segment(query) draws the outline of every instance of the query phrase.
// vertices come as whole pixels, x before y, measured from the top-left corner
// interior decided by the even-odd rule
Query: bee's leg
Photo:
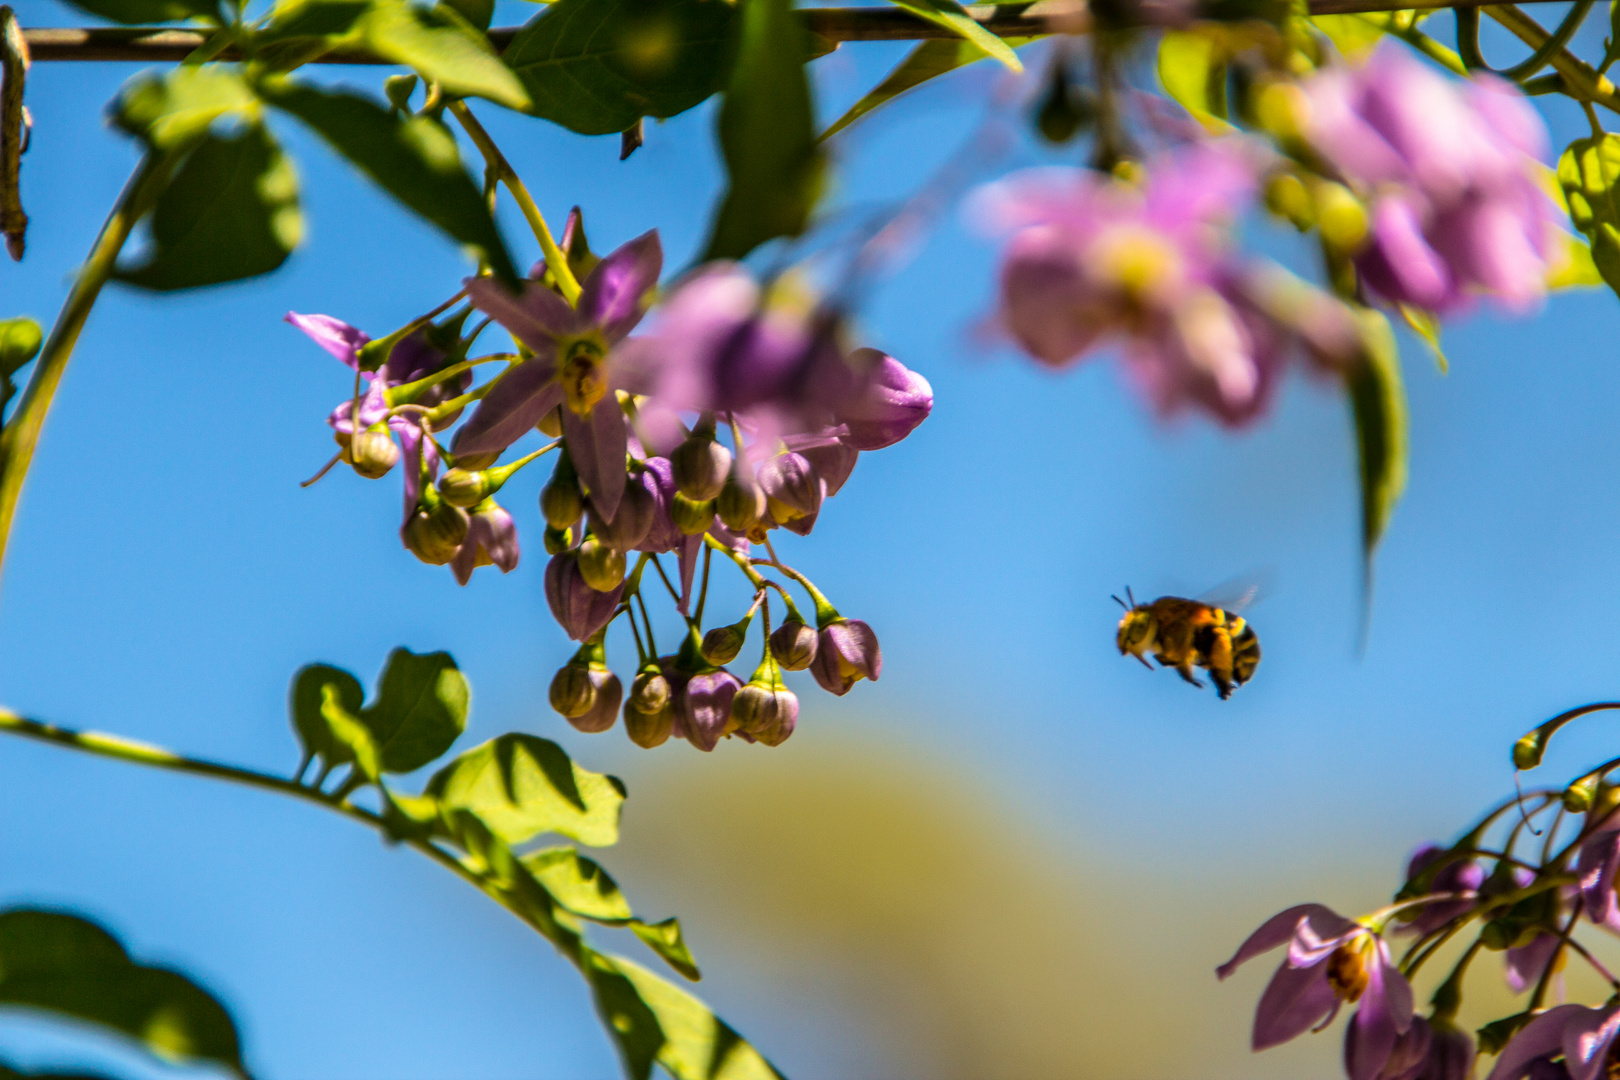
[[[1190,660],[1189,661],[1175,668],[1185,681],[1198,688],[1202,688],[1205,685],[1193,675],[1192,668],[1192,664]]]
[[[1229,698],[1234,688],[1233,673],[1233,647],[1230,632],[1226,626],[1216,626],[1211,628],[1210,637],[1207,647],[1207,658],[1204,665],[1208,670],[1222,700]]]
[[[1133,654],[1149,671],[1153,670],[1153,665],[1146,657],[1139,653]]]

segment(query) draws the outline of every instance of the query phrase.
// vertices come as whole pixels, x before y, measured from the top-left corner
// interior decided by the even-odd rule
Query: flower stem
[[[1610,80],[1564,48],[1560,48],[1550,56],[1550,64],[1564,79],[1572,97],[1600,104],[1615,112],[1620,112],[1620,92]],[[1551,34],[1516,6],[1511,4],[1486,7],[1479,9],[1503,26],[1525,43],[1538,50],[1552,38]]]
[[[109,215],[38,358],[20,404],[0,434],[0,563],[4,556],[17,502],[47,413],[63,373],[92,308],[134,226],[161,190],[174,164],[173,154],[149,152],[135,171]]]
[[[454,101],[447,106],[483,155],[489,167],[495,170],[514,198],[540,245],[547,263],[565,299],[572,305],[577,304],[581,290],[566,257],[555,240],[543,216],[520,178],[486,131],[462,101]]]

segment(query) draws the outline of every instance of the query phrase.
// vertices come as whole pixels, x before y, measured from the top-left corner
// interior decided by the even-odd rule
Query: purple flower
[[[477,566],[497,565],[504,574],[516,568],[519,558],[519,547],[516,527],[509,513],[491,499],[487,499],[469,512],[469,524],[466,536],[460,548],[449,563],[459,584],[466,586]]]
[[[1503,1049],[1487,1080],[1518,1080],[1529,1077],[1539,1080],[1560,1075],[1554,1059],[1562,1059],[1563,1074],[1573,1080],[1596,1080],[1610,1074],[1605,1067],[1615,1065],[1614,1042],[1620,1027],[1620,1002],[1600,1009],[1571,1004],[1556,1006],[1532,1018]]]
[[[775,456],[762,464],[757,471],[757,480],[767,495],[767,505],[773,519],[780,525],[805,517],[814,517],[819,512],[824,495],[824,485],[816,469],[806,457],[797,453],[786,453]]]
[[[1448,1022],[1428,1020],[1422,1017],[1413,1017],[1410,1028],[1399,1036],[1380,1070],[1372,1074],[1379,1080],[1469,1080],[1475,1056],[1474,1039]],[[1346,1026],[1345,1067],[1349,1076],[1364,1075],[1364,1068],[1356,1057],[1364,1049],[1359,1014]]]
[[[547,567],[544,581],[547,600],[553,615],[571,639],[582,642],[608,624],[618,606],[623,587],[622,582],[608,593],[590,589],[579,569],[577,550],[567,550],[553,557]]]
[[[1411,986],[1392,962],[1385,940],[1364,925],[1347,919],[1316,903],[1289,908],[1268,920],[1247,939],[1231,959],[1216,970],[1223,980],[1245,961],[1286,943],[1289,952],[1260,999],[1252,1035],[1252,1048],[1257,1051],[1282,1044],[1311,1029],[1326,1026],[1345,1002],[1360,1004],[1345,1051],[1350,1080],[1373,1080],[1381,1075],[1402,1037],[1410,1031],[1414,1018]]]
[[[642,318],[644,295],[656,284],[662,265],[661,247],[655,231],[626,243],[595,266],[584,282],[577,309],[570,306],[549,288],[531,281],[516,298],[491,278],[467,279],[470,300],[502,325],[533,355],[503,372],[455,438],[455,454],[476,457],[498,454],[561,404],[562,429],[573,463],[595,507],[609,520],[616,514],[625,483],[626,422],[614,391],[646,389],[626,351],[616,348]]]
[[[645,460],[644,468],[636,480],[652,495],[654,505],[648,530],[635,550],[657,554],[672,551],[683,546],[687,539],[674,524],[670,514],[670,509],[676,490],[671,462],[666,457],[652,457]]]
[[[1504,954],[1505,978],[1513,993],[1521,994],[1539,983],[1549,965],[1560,952],[1559,947],[1562,939],[1553,931],[1546,931],[1535,935],[1528,943],[1508,948]]]
[[[588,667],[587,675],[595,691],[592,705],[582,714],[567,718],[569,723],[576,729],[584,733],[599,733],[609,730],[615,723],[623,698],[623,689],[621,681],[612,671],[599,664],[593,664]]]
[[[681,734],[694,746],[703,751],[712,751],[727,731],[734,699],[742,684],[733,674],[722,668],[691,675],[676,694]]]
[[[1426,893],[1477,893],[1485,880],[1485,869],[1472,859],[1453,859],[1445,864],[1434,876]],[[1416,909],[1416,916],[1404,927],[1411,932],[1423,936],[1441,928],[1453,919],[1472,909],[1476,901],[1471,896],[1467,898],[1433,902]],[[1446,854],[1447,850],[1435,845],[1427,845],[1414,852],[1408,864],[1407,881],[1414,879],[1436,860]]]
[[[1610,811],[1596,823],[1587,822],[1587,832],[1583,835],[1575,868],[1581,895],[1584,901],[1584,913],[1592,922],[1602,925],[1620,923],[1620,908],[1616,895],[1616,875],[1620,868],[1620,811]]]
[[[815,656],[810,664],[811,673],[822,688],[838,696],[846,694],[862,677],[877,681],[882,670],[882,658],[877,636],[864,621],[837,618],[820,629]]]
[[[1396,46],[1384,45],[1361,67],[1340,66],[1323,70],[1303,83],[1305,112],[1300,125],[1312,146],[1350,185],[1371,200],[1370,231],[1355,259],[1366,284],[1389,300],[1443,313],[1466,307],[1476,293],[1494,296],[1511,308],[1522,309],[1540,300],[1556,237],[1555,206],[1536,181],[1536,161],[1546,153],[1547,132],[1538,115],[1516,86],[1485,73],[1461,83],[1447,78]]]
[[[867,375],[864,385],[852,399],[839,405],[835,412],[845,429],[840,441],[854,450],[876,450],[890,446],[902,440],[929,416],[933,403],[933,392],[927,380],[906,367],[893,357],[870,348],[860,348],[851,354],[851,361]]]

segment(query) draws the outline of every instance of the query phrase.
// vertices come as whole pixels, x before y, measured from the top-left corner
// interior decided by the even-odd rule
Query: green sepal
[[[521,844],[543,833],[555,833],[594,847],[616,844],[625,789],[617,778],[589,771],[574,763],[556,743],[529,734],[508,733],[467,751],[439,770],[429,781],[425,790],[449,809],[463,809],[477,815],[495,835],[508,844]]]

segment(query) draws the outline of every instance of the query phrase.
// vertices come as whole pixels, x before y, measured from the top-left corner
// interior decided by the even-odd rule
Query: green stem
[[[511,362],[517,359],[516,354],[504,353],[496,353],[459,362],[415,381],[394,386],[387,391],[390,403],[408,403],[424,391],[440,383],[457,376],[481,364],[500,361]]]
[[[1620,114],[1620,91],[1608,78],[1564,48],[1560,48],[1550,56],[1550,64],[1563,77],[1571,95],[1578,100],[1588,100]],[[1537,22],[1514,5],[1496,5],[1483,8],[1483,12],[1503,26],[1534,50],[1538,50],[1553,37]]]
[[[117,258],[135,225],[161,189],[174,163],[173,155],[150,152],[143,159],[114,206],[38,358],[20,404],[0,435],[0,564],[3,560],[20,493],[47,413],[66,366],[101,289],[109,279]]]
[[[496,171],[514,198],[540,245],[547,263],[565,299],[572,305],[577,304],[581,290],[566,257],[554,238],[543,216],[520,178],[486,131],[462,101],[453,101],[448,107],[484,157],[488,166]]]

